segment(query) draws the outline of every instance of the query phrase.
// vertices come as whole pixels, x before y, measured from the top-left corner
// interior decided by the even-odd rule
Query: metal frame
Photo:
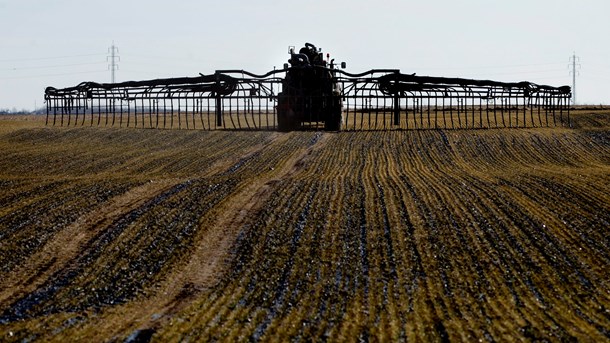
[[[507,83],[494,81],[422,76],[402,74],[397,70],[371,70],[357,75],[331,68],[336,83],[341,86],[341,97],[343,101],[343,130],[434,129],[465,129],[570,126],[570,86],[554,87],[537,85],[529,82]],[[48,87],[45,91],[47,110],[47,125],[60,126],[73,126],[84,125],[118,127],[214,130],[218,129],[277,130],[276,107],[284,76],[289,69],[282,69],[259,75],[241,70],[222,70],[212,74],[189,78],[176,78],[106,84],[86,82],[74,87],[59,89]],[[304,123],[303,128],[320,129],[323,123]]]

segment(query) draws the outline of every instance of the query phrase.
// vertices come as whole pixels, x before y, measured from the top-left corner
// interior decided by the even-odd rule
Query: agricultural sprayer
[[[347,73],[345,63],[337,64],[312,44],[307,43],[297,52],[293,47],[289,48],[290,59],[283,68],[259,75],[242,70],[218,70],[213,74],[190,77],[107,83],[84,82],[74,87],[60,89],[46,87],[47,124],[64,126],[85,125],[151,128],[203,129],[240,129],[289,131],[301,129],[350,130],[401,129],[430,129],[569,126],[570,86],[552,87],[523,81],[511,83],[485,80],[423,76],[402,73],[392,69],[374,69],[358,74]]]

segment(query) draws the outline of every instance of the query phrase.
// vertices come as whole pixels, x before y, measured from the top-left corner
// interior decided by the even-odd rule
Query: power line
[[[15,79],[25,79],[38,78],[56,76],[65,76],[70,75],[87,74],[105,72],[107,71],[105,70],[92,70],[94,71],[90,71],[74,72],[68,73],[46,74],[38,75],[26,76],[4,77],[0,77],[0,80]]]
[[[115,71],[118,70],[118,66],[117,62],[120,61],[120,57],[115,54],[119,52],[118,47],[115,46],[113,41],[112,45],[109,49],[110,56],[107,56],[107,61],[110,57],[110,61],[109,68],[111,72],[111,83],[115,83]]]
[[[576,77],[579,73],[577,70],[577,65],[580,71],[581,65],[576,61],[580,62],[580,58],[576,56],[574,51],[574,53],[570,58],[571,65],[567,66],[572,68],[570,72],[573,78],[572,87],[572,105],[576,105]]]
[[[526,75],[541,74],[552,73],[561,72],[565,72],[565,69],[545,69],[547,70],[526,71],[501,72],[497,72],[485,73],[480,72],[479,74],[482,74],[490,76],[505,75]]]
[[[16,67],[12,68],[0,69],[0,71],[19,71],[23,70],[44,69],[48,69],[59,68],[76,66],[93,65],[105,63],[107,62],[94,62],[92,63],[77,63],[73,64],[53,65],[42,66],[30,67]]]
[[[44,60],[61,59],[68,58],[81,57],[96,56],[105,55],[102,53],[97,53],[96,54],[92,54],[70,55],[64,56],[44,57],[28,58],[8,59],[4,59],[0,60],[0,62],[14,62],[31,61]]]
[[[500,69],[523,68],[528,67],[551,66],[556,66],[563,65],[563,63],[538,63],[534,64],[526,64],[504,65],[498,65],[494,66],[490,65],[484,66],[457,67],[409,67],[412,69],[441,70],[469,70],[492,69]]]

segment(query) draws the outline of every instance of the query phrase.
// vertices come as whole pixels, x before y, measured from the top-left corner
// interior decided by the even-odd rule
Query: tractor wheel
[[[290,105],[286,96],[280,93],[278,98],[277,113],[277,127],[278,131],[287,132],[292,130],[291,116],[290,115],[292,111]]]
[[[325,131],[340,131],[342,128],[342,120],[343,122],[342,113],[342,102],[340,98],[336,98],[333,102],[334,102],[330,115],[325,119],[324,127]]]
[[[325,121],[324,126],[325,131],[340,131],[342,127],[342,116],[340,112],[338,113],[333,115]]]
[[[300,128],[301,123],[299,118],[301,117],[295,112],[294,107],[299,105],[294,103],[294,98],[280,93],[278,98],[277,115],[277,127],[278,131],[287,132],[297,130]]]
[[[287,127],[286,120],[287,122],[286,116],[286,112],[280,108],[279,104],[278,106],[277,111],[277,130],[280,131],[287,131]]]
[[[289,108],[284,111],[278,111],[278,122],[277,120],[278,126],[278,131],[287,132],[297,130],[299,127],[299,123],[293,110]]]

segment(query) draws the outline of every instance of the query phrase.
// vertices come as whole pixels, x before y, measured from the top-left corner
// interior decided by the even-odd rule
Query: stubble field
[[[44,118],[21,116],[0,118],[0,341],[242,341],[246,340],[285,341],[601,341],[610,341],[610,110],[583,110],[572,112],[573,128],[379,131],[330,133],[166,130],[92,127],[44,127]]]

